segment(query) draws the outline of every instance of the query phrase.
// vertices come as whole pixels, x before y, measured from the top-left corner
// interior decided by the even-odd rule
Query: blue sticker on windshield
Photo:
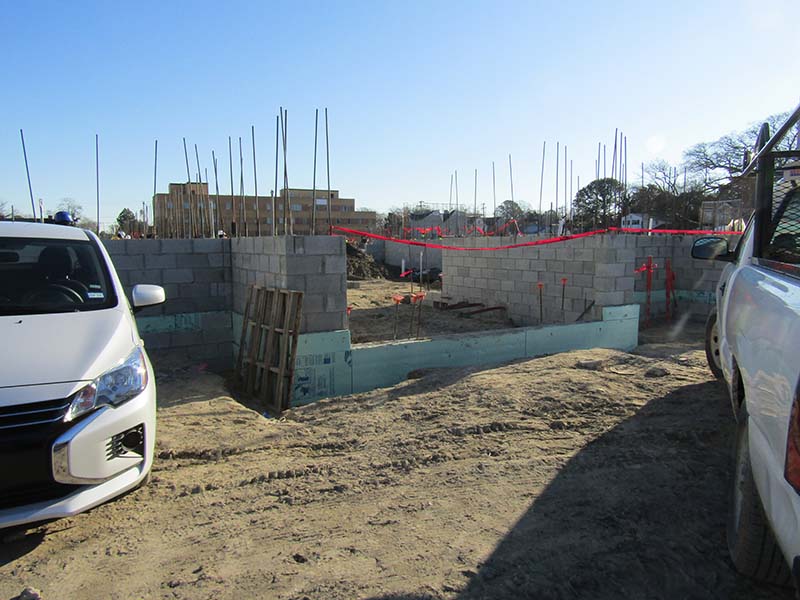
[[[100,292],[88,292],[87,296],[88,296],[89,299],[103,299],[104,297],[104,293]]]

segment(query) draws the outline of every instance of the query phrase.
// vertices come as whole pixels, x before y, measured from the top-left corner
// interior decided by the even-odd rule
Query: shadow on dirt
[[[724,534],[733,424],[722,386],[713,380],[680,388],[646,404],[637,414],[592,441],[562,469],[460,591],[441,594],[444,598],[502,600],[515,598],[560,599],[665,598],[792,599],[790,590],[759,585],[736,574],[728,558]],[[435,596],[420,594],[378,596],[382,599],[424,600]]]
[[[0,566],[4,566],[26,555],[36,549],[45,537],[45,532],[40,529],[31,529],[31,526],[21,526],[0,530]]]

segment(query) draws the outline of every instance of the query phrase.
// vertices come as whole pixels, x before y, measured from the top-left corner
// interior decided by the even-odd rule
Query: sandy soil
[[[227,397],[218,376],[190,370],[161,378],[158,459],[151,485],[83,515],[24,530],[6,532],[0,551],[0,598],[10,598],[29,585],[41,590],[44,598],[115,598],[446,599],[791,598],[789,591],[756,585],[736,575],[727,557],[724,538],[731,418],[721,385],[710,378],[699,344],[664,341],[643,346],[634,354],[606,350],[578,351],[487,369],[439,370],[387,389],[313,404],[291,412],[282,420],[266,420]]]
[[[394,335],[395,319],[397,319],[397,339],[404,339],[417,336],[418,312],[414,316],[413,332],[411,326],[412,304],[401,304],[397,310],[391,296],[398,294],[405,295],[410,293],[411,287],[410,282],[401,282],[382,279],[359,281],[360,288],[347,290],[347,301],[352,310],[349,321],[352,342],[356,343],[392,340]],[[503,311],[490,312],[469,316],[461,313],[466,311],[446,311],[434,309],[428,297],[422,303],[422,322],[419,332],[419,337],[504,328],[513,326]],[[419,283],[414,283],[414,291],[419,293]]]

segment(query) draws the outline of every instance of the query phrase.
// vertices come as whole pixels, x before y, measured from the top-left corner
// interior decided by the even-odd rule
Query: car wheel
[[[740,415],[736,433],[733,478],[728,514],[727,541],[731,558],[737,570],[742,574],[764,582],[780,585],[789,585],[791,580],[789,568],[770,528],[753,477],[749,452],[748,424],[749,418],[743,405]]]
[[[705,331],[705,351],[708,364],[711,371],[714,376],[719,379],[723,379],[723,373],[721,367],[720,350],[719,335],[717,321],[717,309],[713,308],[707,319]]]

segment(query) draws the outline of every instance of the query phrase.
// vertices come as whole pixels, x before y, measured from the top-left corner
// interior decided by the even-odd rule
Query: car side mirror
[[[163,287],[156,285],[142,284],[138,284],[133,287],[131,294],[133,311],[136,312],[142,308],[159,304],[165,302],[166,297]]]
[[[691,251],[692,258],[703,260],[717,260],[731,262],[734,260],[734,254],[729,251],[728,243],[727,239],[720,237],[704,237],[696,240],[693,244]]]

